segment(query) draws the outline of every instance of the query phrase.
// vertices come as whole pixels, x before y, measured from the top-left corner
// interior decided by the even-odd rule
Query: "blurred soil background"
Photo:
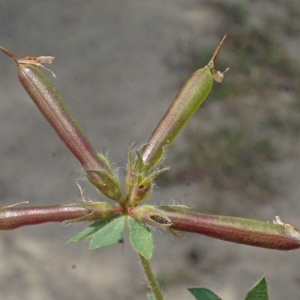
[[[300,158],[299,130],[300,126],[300,60],[298,55],[300,46],[300,7],[298,1],[199,1],[193,0],[113,1],[33,1],[1,0],[0,5],[0,44],[20,57],[50,55],[56,57],[51,68],[58,78],[51,78],[97,150],[108,154],[121,179],[125,172],[128,147],[133,144],[139,146],[145,142],[184,82],[193,71],[206,65],[219,41],[227,33],[227,38],[217,62],[217,70],[229,69],[222,84],[215,83],[211,94],[170,148],[164,164],[172,166],[170,170],[159,177],[155,191],[148,203],[163,204],[180,203],[204,213],[230,215],[270,221],[278,214],[284,222],[299,228]],[[67,244],[68,240],[82,229],[85,224],[67,225],[51,223],[0,233],[0,299],[7,300],[146,299],[145,281],[136,257],[127,242],[92,252],[88,250],[88,242]],[[9,58],[0,54],[0,205],[4,206],[28,200],[31,205],[48,205],[80,201],[80,194],[76,185],[76,180],[84,187],[86,196],[96,201],[105,200],[79,175],[80,166],[42,117],[17,80],[17,69]],[[211,289],[225,300],[240,300],[259,277],[266,274],[269,285],[270,300],[300,299],[300,255],[298,251],[282,252],[232,244],[202,236],[187,234],[182,240],[154,229],[156,245],[152,262],[169,300],[193,299],[185,287],[203,286]]]

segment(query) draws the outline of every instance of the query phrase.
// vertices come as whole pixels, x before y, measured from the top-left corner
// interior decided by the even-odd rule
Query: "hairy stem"
[[[156,279],[149,262],[145,257],[138,253],[139,258],[141,263],[148,282],[148,284],[156,300],[163,300],[163,297],[162,292]]]

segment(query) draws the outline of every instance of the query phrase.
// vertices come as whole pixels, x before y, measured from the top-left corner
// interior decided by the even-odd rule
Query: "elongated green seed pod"
[[[212,87],[213,83],[213,76],[209,67],[207,66],[194,72],[182,88],[176,97],[166,113],[152,134],[148,142],[142,152],[142,156],[145,163],[149,165],[151,168],[158,164],[163,155],[163,153],[172,142],[182,128],[193,114],[206,98]]]
[[[212,88],[213,80],[220,82],[225,78],[222,72],[214,70],[214,63],[220,50],[225,37],[224,37],[216,49],[212,57],[207,66],[194,72],[184,85],[159,123],[141,152],[137,151],[136,160],[132,162],[132,154],[130,153],[128,172],[126,178],[126,182],[127,194],[126,198],[129,205],[134,207],[147,198],[151,191],[153,180],[156,176],[166,169],[156,171],[152,170],[159,164],[163,157],[166,150],[176,137],[179,132],[193,114],[205,99]]]
[[[227,70],[223,73],[214,69],[214,64],[226,36],[225,36],[219,44],[207,66],[194,72],[184,85],[174,100],[166,113],[155,129],[142,152],[142,158],[146,167],[146,172],[152,169],[161,161],[164,152],[169,146],[182,128],[193,114],[206,98],[212,87],[214,80],[220,82],[224,79],[224,74]]]

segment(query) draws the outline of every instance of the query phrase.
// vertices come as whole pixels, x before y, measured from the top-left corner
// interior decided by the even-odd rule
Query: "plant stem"
[[[144,272],[147,278],[148,284],[156,300],[163,300],[163,297],[162,292],[156,279],[149,262],[145,257],[138,253]]]

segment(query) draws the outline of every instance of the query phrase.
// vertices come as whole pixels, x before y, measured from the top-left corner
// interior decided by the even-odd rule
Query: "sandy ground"
[[[56,56],[52,68],[58,79],[52,79],[96,148],[107,154],[117,167],[126,165],[127,145],[144,143],[177,92],[176,74],[171,74],[164,61],[180,38],[193,37],[202,41],[204,45],[216,45],[221,37],[213,33],[221,26],[226,30],[226,24],[220,24],[213,7],[201,7],[200,2],[188,0],[118,1],[33,1],[1,0],[0,5],[0,44],[21,57],[47,55]],[[33,227],[27,227],[10,232],[0,232],[0,300],[109,299],[146,299],[146,290],[143,277],[135,255],[127,243],[92,252],[88,251],[88,242],[67,244],[68,240],[81,229],[83,225],[62,226],[58,224],[46,224]],[[39,113],[16,79],[16,68],[6,56],[0,55],[0,195],[1,207],[23,201],[30,201],[30,205],[46,205],[77,201],[80,197],[75,181],[80,177],[78,164]],[[186,235],[183,241],[156,231],[153,264],[161,281],[165,284],[167,299],[178,300],[193,298],[184,288],[199,285],[212,289],[224,300],[240,300],[260,275],[267,274],[271,300],[300,299],[299,252],[281,252],[236,245],[200,236]],[[231,192],[222,196],[225,202],[224,207],[233,205],[242,208],[239,216],[271,221],[275,215],[280,215],[284,221],[300,227],[298,217],[300,209],[298,202],[300,170],[299,156],[297,151],[294,156],[273,167],[280,180],[284,197],[278,196],[257,211],[253,205],[244,206],[241,200],[242,194]],[[201,183],[195,183],[157,189],[150,200],[168,204],[171,199],[194,207],[199,200],[207,202],[219,196],[218,192]],[[86,182],[80,181],[90,199],[103,200]],[[291,47],[290,55],[295,55],[297,46],[294,42]]]

